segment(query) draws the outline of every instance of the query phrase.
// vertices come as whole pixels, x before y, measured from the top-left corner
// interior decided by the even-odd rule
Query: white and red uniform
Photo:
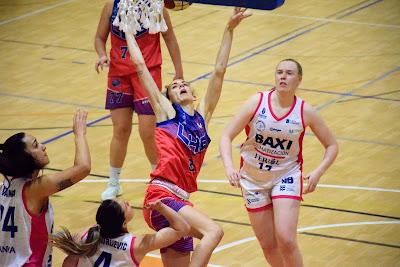
[[[53,210],[50,202],[46,209],[42,211],[39,215],[35,215],[28,211],[24,191],[25,185],[30,182],[21,178],[11,179],[11,183],[8,189],[3,183],[0,187],[0,266],[46,267],[52,265],[52,249],[48,242],[48,236],[52,231],[54,220]]]
[[[246,202],[246,206],[249,211],[255,211],[266,208],[272,204],[272,199],[277,198],[285,198],[302,199],[302,141],[304,136],[305,130],[303,114],[304,101],[295,96],[292,106],[288,112],[283,117],[277,117],[272,110],[271,100],[272,91],[260,92],[260,99],[252,119],[246,127],[247,140],[241,145],[241,168],[240,170],[241,178],[240,182],[242,189],[243,196]]]
[[[101,240],[97,252],[93,256],[89,257],[79,257],[78,267],[90,267],[97,266],[118,267],[133,266],[138,267],[139,263],[136,259],[134,255],[134,244],[136,237],[131,234],[127,233],[119,237],[111,239],[106,238]],[[86,239],[86,236],[82,237]]]

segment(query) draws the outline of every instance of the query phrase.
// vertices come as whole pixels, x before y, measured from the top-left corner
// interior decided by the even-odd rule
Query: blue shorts
[[[193,251],[193,237],[188,236],[182,238],[171,245],[167,247],[160,249],[160,253],[165,253],[167,248],[171,248],[177,251],[182,252],[188,252]],[[170,225],[167,219],[157,211],[152,210],[150,216],[151,223],[155,230],[157,231],[163,228],[169,227]],[[185,202],[177,200],[173,198],[165,198],[161,200],[163,203],[177,212],[183,207],[187,205]]]

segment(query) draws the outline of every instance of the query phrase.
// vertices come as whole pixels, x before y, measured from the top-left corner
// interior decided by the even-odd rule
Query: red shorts
[[[136,73],[124,76],[108,76],[108,84],[105,107],[107,109],[112,109],[128,107],[132,107],[134,111],[138,114],[147,115],[154,115],[152,108],[148,99],[148,95],[147,91],[143,88],[138,77]],[[153,78],[156,84],[160,91],[162,86],[161,70],[161,66],[157,66],[149,69],[149,71]]]

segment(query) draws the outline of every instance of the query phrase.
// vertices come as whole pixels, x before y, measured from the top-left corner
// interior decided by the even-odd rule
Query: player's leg
[[[242,195],[245,202],[245,206],[248,212],[249,219],[251,223],[253,230],[263,251],[264,256],[271,266],[283,266],[283,261],[279,252],[274,232],[275,232],[274,225],[274,217],[270,190],[262,189],[257,185],[246,179],[241,179],[240,182],[242,191]]]
[[[102,200],[114,198],[122,193],[119,183],[119,177],[125,158],[132,127],[133,101],[133,97],[131,90],[130,81],[124,77],[109,77],[108,82],[108,87],[106,101],[106,109],[110,109],[111,118],[113,126],[113,133],[110,145],[110,156],[109,161],[110,165],[109,170],[109,180],[107,188],[101,195]]]
[[[266,208],[266,209],[258,211],[248,211],[248,214],[251,225],[255,235],[260,245],[264,255],[269,264],[274,267],[277,266],[284,266],[282,256],[280,253],[275,235],[274,222],[274,217],[272,205]]]
[[[274,212],[275,230],[275,234],[277,241],[279,249],[281,253],[286,266],[303,266],[302,258],[297,242],[297,230],[300,202],[299,200],[288,198],[278,198],[273,200]]]
[[[210,259],[212,252],[217,246],[221,240],[223,236],[223,232],[222,227],[215,222],[205,214],[190,206],[184,206],[179,212],[180,215],[184,217],[184,218],[191,227],[189,235],[200,239],[200,241],[195,248],[191,257],[190,264],[189,266],[206,266]],[[167,255],[170,261],[173,255]]]
[[[152,169],[154,169],[156,164],[157,164],[157,152],[155,142],[155,136],[154,138],[156,119],[154,115],[148,115],[138,114],[138,122],[139,134],[143,144],[145,153],[152,167]]]
[[[141,84],[137,77],[133,76],[131,80],[134,90],[134,107],[135,111],[138,115],[139,130],[139,134],[142,141],[144,147],[145,153],[153,169],[157,163],[157,154],[154,136],[155,130],[156,119],[154,113],[150,104],[148,100],[148,96],[147,92],[143,89]],[[161,68],[162,67],[159,66],[148,69],[158,87],[161,91]]]
[[[278,244],[279,249],[285,262],[285,266],[303,266],[302,257],[297,242],[297,230],[300,202],[302,199],[302,187],[301,170],[296,170],[283,176],[283,177],[274,187],[271,192],[274,210],[275,234]]]

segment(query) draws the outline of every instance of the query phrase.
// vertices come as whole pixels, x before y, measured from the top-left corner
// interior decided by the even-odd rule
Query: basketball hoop
[[[148,29],[149,33],[153,33],[164,32],[168,29],[164,19],[163,14],[164,0],[121,0],[118,5],[118,16],[116,16],[112,24],[117,27],[125,33],[129,33],[136,34],[144,29]]]

